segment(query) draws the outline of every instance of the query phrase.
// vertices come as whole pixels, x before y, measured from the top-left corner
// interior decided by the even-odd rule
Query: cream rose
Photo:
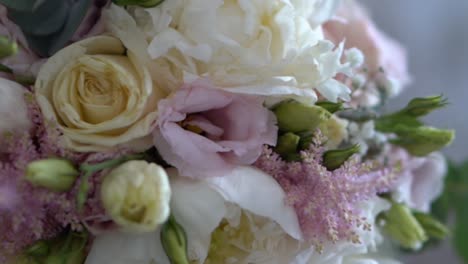
[[[133,50],[129,50],[119,39],[109,36],[99,36],[78,42],[58,52],[45,63],[38,74],[35,86],[35,92],[38,103],[45,119],[57,121],[59,128],[63,131],[65,148],[81,152],[102,151],[118,147],[126,147],[136,150],[143,150],[151,146],[151,139],[147,137],[150,133],[155,120],[157,116],[156,107],[158,100],[164,97],[164,93],[154,85],[145,63],[140,61]]]
[[[304,102],[313,103],[317,98],[317,92],[331,101],[349,98],[350,89],[332,78],[338,73],[350,73],[350,69],[353,65],[345,60],[343,65],[340,60],[343,50],[341,46],[337,47],[323,38],[322,30],[319,24],[330,16],[338,1],[302,0],[214,0],[200,1],[172,0],[150,9],[134,8],[132,12],[140,28],[144,30],[150,42],[148,52],[162,74],[157,81],[166,87],[177,89],[184,80],[206,76],[212,80],[216,86],[233,92],[266,95],[277,97],[293,97]]]

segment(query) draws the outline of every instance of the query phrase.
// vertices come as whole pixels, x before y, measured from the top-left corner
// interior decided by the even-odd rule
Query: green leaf
[[[464,204],[465,206],[458,206],[456,213],[456,223],[454,231],[454,244],[456,249],[458,253],[463,259],[468,264],[468,211],[466,208],[466,204],[468,203],[468,193],[465,192],[462,196],[460,202],[459,200],[459,205]]]
[[[40,7],[46,0],[0,0],[0,4],[4,4],[7,8],[19,11],[27,12],[31,12]]]
[[[468,203],[468,161],[466,161],[460,165],[450,162],[449,163],[445,189],[442,197],[449,197],[443,199],[448,199],[448,206],[450,211],[455,211],[455,227],[453,233],[453,244],[459,255],[463,258],[466,263],[468,263],[468,210],[466,210],[466,206]]]
[[[41,56],[48,57],[64,47],[68,42],[76,31],[83,20],[91,4],[91,0],[70,1],[56,0],[45,0],[44,4],[39,8],[33,11],[13,11],[13,19],[22,29],[30,47]]]
[[[59,0],[47,0],[38,8],[32,12],[26,12],[22,11],[10,10],[9,13],[10,18],[22,29],[23,33],[30,35],[45,36],[56,33],[62,29],[67,19],[68,15],[68,7],[69,5],[67,1]]]

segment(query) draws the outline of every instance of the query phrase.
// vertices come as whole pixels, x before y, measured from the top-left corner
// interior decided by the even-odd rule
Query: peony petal
[[[92,247],[87,257],[85,264],[104,264],[108,263],[119,264],[146,264],[151,263],[152,260],[157,262],[159,264],[170,264],[163,250],[159,236],[159,232],[155,232],[143,234],[134,234],[118,232],[109,233],[100,235],[93,241]]]
[[[171,178],[171,184],[173,195],[171,204],[172,212],[177,220],[184,228],[187,234],[190,259],[199,259],[202,264],[207,255],[210,246],[211,234],[217,227],[226,214],[225,202],[222,196],[208,186],[206,182],[193,180],[183,177],[178,177],[176,169],[170,169],[167,171]]]
[[[209,183],[223,196],[226,201],[237,204],[242,208],[260,216],[263,216],[271,219],[278,223],[289,235],[296,239],[301,239],[302,235],[296,214],[294,209],[285,203],[286,195],[280,186],[270,175],[266,174],[259,170],[251,167],[238,167],[230,173],[221,177],[205,179]]]

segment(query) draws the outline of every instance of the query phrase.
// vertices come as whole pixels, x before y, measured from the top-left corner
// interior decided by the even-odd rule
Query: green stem
[[[128,161],[142,159],[146,156],[143,154],[133,154],[114,159],[95,164],[89,164],[85,163],[80,166],[80,171],[84,173],[82,177],[77,196],[77,204],[78,210],[82,210],[86,202],[89,189],[89,178],[96,172],[106,169],[115,167],[119,165]]]

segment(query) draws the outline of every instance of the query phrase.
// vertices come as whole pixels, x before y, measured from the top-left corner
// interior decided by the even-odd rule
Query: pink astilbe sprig
[[[35,160],[57,157],[69,159],[77,165],[84,163],[97,163],[127,154],[126,150],[109,153],[94,153],[82,154],[70,152],[60,147],[61,133],[57,130],[53,120],[44,120],[36,103],[31,93],[25,91],[25,97],[28,107],[29,118],[33,125],[29,131],[1,131],[0,138],[0,257],[0,263],[4,263],[5,257],[17,254],[38,240],[51,238],[56,236],[66,228],[70,228],[75,231],[83,230],[83,222],[88,218],[105,214],[99,199],[99,189],[104,173],[98,172],[88,179],[89,188],[88,199],[82,211],[77,209],[76,200],[80,180],[77,180],[70,192],[58,193],[42,188],[31,185],[25,178],[25,170],[28,164]]]
[[[304,237],[315,245],[319,252],[327,241],[335,242],[345,240],[360,244],[360,238],[357,229],[370,230],[372,223],[362,216],[358,205],[371,198],[390,189],[395,180],[395,169],[382,167],[373,162],[360,162],[357,157],[353,157],[336,170],[330,171],[323,165],[323,156],[325,149],[321,146],[326,139],[318,132],[309,148],[301,152],[301,162],[286,162],[270,148],[265,147],[263,153],[255,164],[260,169],[273,176],[283,188],[287,195],[287,203],[295,208]]]

